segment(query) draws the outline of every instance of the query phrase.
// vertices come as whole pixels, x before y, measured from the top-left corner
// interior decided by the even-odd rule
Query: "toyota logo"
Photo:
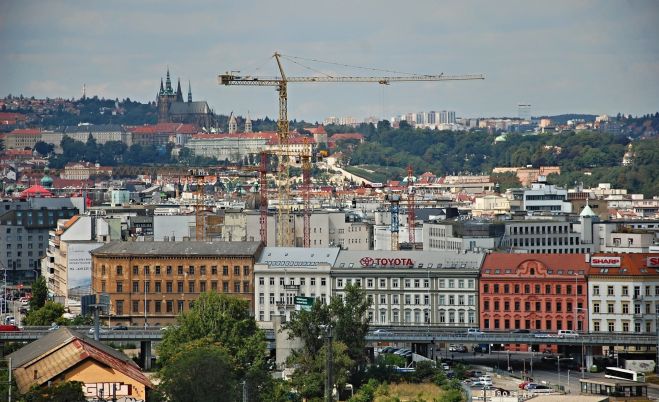
[[[374,265],[374,259],[370,257],[364,257],[360,259],[360,262],[362,266],[366,267]]]

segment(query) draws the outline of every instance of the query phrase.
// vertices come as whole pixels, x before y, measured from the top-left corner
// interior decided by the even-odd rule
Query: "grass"
[[[440,400],[444,391],[434,384],[430,383],[413,384],[407,383],[402,383],[398,384],[391,384],[387,386],[387,396],[376,396],[374,402],[388,402],[396,400],[401,402],[422,400],[427,401],[432,401],[436,399]]]

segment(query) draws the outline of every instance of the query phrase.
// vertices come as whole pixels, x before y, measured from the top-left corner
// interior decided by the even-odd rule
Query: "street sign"
[[[308,311],[310,310],[315,300],[315,298],[311,297],[295,296],[294,300],[294,304],[300,309],[304,309]]]

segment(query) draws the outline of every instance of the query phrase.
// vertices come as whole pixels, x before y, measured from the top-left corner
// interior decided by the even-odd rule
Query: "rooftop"
[[[256,257],[261,247],[261,242],[212,242],[190,241],[184,241],[182,242],[111,242],[91,252],[94,256],[127,255],[156,256],[188,256],[192,255],[205,256],[252,256]]]

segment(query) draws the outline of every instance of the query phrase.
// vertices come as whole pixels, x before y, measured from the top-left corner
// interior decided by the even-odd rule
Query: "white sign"
[[[91,289],[91,274],[92,258],[90,252],[91,251],[103,245],[102,243],[69,243],[67,251],[67,265],[68,269],[67,276],[67,287],[70,291],[76,288],[82,288]]]
[[[591,258],[591,266],[596,267],[620,267],[621,263],[621,257],[615,256],[597,256]]]

